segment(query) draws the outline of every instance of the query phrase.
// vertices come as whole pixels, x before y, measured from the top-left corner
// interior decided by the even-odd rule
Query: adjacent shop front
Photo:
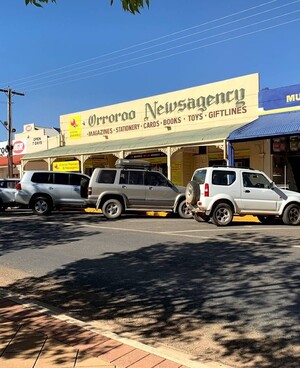
[[[12,177],[16,177],[17,179],[20,175],[20,173],[19,169],[21,165],[21,160],[26,152],[26,142],[20,139],[16,139],[12,141],[13,148],[12,153]],[[3,178],[7,178],[9,170],[8,169],[8,141],[2,141],[4,142],[0,142],[0,177]]]
[[[228,139],[233,146],[235,151],[241,145],[250,144],[260,146],[257,158],[261,157],[263,164],[259,167],[252,165],[256,168],[259,168],[266,172],[279,186],[288,188],[296,191],[300,191],[300,91],[300,85],[293,85],[293,86],[261,91],[259,97],[260,113],[260,117],[256,120],[232,132]]]

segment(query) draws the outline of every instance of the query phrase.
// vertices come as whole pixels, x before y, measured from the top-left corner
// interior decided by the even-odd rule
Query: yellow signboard
[[[70,139],[77,139],[81,138],[82,134],[82,126],[80,114],[76,116],[71,116],[70,118],[69,125],[69,129]]]
[[[74,139],[81,138],[81,143],[99,142],[103,143],[112,140],[116,140],[172,134],[178,132],[183,132],[236,124],[240,125],[258,119],[258,100],[259,82],[258,73],[249,75],[185,89],[122,103],[97,108],[61,116],[61,130],[70,132],[66,136],[66,145],[78,143]]]
[[[68,171],[72,171],[76,172],[80,171],[79,165],[79,161],[75,160],[76,161],[72,161],[54,162],[53,165],[53,171],[61,171],[59,172]]]

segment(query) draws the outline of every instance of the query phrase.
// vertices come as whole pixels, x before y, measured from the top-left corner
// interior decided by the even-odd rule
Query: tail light
[[[17,183],[15,188],[17,189],[15,190],[20,190],[18,191],[22,190],[22,187],[20,182]]]
[[[209,184],[207,183],[205,183],[204,188],[204,195],[205,197],[209,197]]]

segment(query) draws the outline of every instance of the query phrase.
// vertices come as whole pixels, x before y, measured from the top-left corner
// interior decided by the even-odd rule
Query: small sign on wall
[[[52,166],[53,167],[53,171],[59,171],[61,172],[66,171],[70,171],[79,172],[80,170],[79,165],[79,161],[77,160],[73,161],[70,161],[54,162]]]

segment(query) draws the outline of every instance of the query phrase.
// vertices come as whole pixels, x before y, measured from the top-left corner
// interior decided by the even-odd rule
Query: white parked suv
[[[72,207],[79,208],[86,207],[87,188],[90,177],[83,174],[71,172],[34,171],[26,171],[19,182],[16,186],[17,192],[15,196],[16,202],[31,208],[36,215],[49,215],[53,209],[58,209],[64,207]]]
[[[260,221],[265,224],[270,223],[277,217],[282,218],[284,224],[293,225],[298,225],[300,222],[300,193],[292,191],[280,189],[274,183],[266,174],[258,170],[241,168],[227,167],[208,167],[197,169],[192,176],[192,180],[187,184],[186,191],[186,201],[194,217],[198,221],[207,221],[211,220],[215,225],[220,226],[229,225],[232,221],[234,215],[252,215],[257,216]]]
[[[17,205],[15,201],[16,186],[20,179],[12,178],[3,178],[5,179],[0,179],[0,211],[4,211],[9,207],[16,207]]]

